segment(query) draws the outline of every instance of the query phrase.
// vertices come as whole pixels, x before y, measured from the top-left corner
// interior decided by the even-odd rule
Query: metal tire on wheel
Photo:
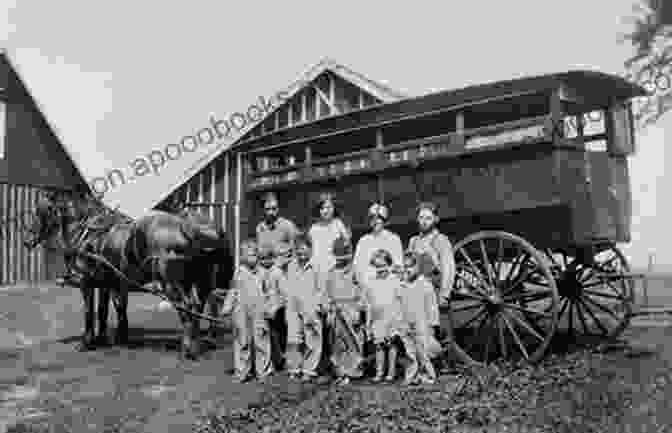
[[[626,259],[617,247],[611,245],[591,256],[592,263],[587,264],[564,252],[550,251],[545,252],[554,262],[554,271],[561,300],[558,331],[574,339],[586,340],[592,337],[609,340],[616,338],[628,327],[632,314],[632,308],[634,301],[634,282]]]
[[[455,245],[456,276],[454,290],[450,300],[451,320],[456,343],[475,360],[487,363],[498,358],[521,359],[533,363],[542,359],[557,327],[559,304],[559,295],[547,260],[531,244],[520,237],[506,232],[496,231],[484,231],[472,234]]]

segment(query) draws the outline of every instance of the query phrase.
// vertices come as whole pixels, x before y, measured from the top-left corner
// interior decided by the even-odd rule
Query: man
[[[295,224],[291,221],[279,215],[279,204],[277,196],[272,192],[265,195],[263,202],[264,206],[264,219],[258,223],[256,229],[257,243],[261,249],[269,248],[275,260],[275,264],[282,272],[286,276],[289,263],[293,253],[295,239],[299,232]],[[273,341],[278,343],[273,347],[274,360],[278,369],[282,368],[283,364],[282,354],[284,354],[287,342],[286,309],[283,305],[271,321],[271,331],[274,335]]]
[[[277,197],[274,193],[268,193],[264,198],[264,219],[257,225],[256,229],[257,241],[260,246],[269,246],[272,248],[276,258],[276,264],[286,273],[288,263],[291,257],[294,246],[294,239],[298,233],[296,225],[291,221],[283,217],[279,216],[279,203]]]
[[[439,219],[438,206],[432,202],[421,202],[417,208],[417,220],[419,228],[419,233],[410,239],[408,251],[419,255],[425,253],[432,259],[432,269],[427,270],[427,276],[433,283],[440,304],[447,304],[452,292],[455,276],[455,264],[452,244],[447,236],[439,231],[438,227]],[[440,335],[440,328],[438,307],[428,317],[430,325],[434,328],[435,337],[439,340],[446,340],[452,343],[453,353],[460,361],[472,367],[481,367],[457,345],[453,341],[453,333],[450,324],[451,320],[446,320],[445,336]]]

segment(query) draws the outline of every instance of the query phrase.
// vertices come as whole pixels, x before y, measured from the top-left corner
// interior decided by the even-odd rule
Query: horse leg
[[[84,332],[82,338],[82,340],[77,347],[77,351],[86,351],[94,348],[95,333],[94,324],[95,320],[94,313],[94,289],[83,282],[80,288],[83,300],[84,324]]]
[[[98,309],[97,313],[98,323],[98,334],[96,338],[96,344],[99,346],[104,346],[108,344],[108,338],[107,331],[109,311],[110,296],[110,292],[108,288],[102,288],[98,288]]]
[[[115,337],[115,344],[120,345],[126,345],[128,342],[128,327],[129,329],[127,312],[128,306],[128,289],[122,285],[119,289],[115,291],[113,298],[118,321]]]

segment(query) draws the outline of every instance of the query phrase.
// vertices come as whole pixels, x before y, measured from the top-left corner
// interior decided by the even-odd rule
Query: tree
[[[626,78],[641,85],[649,92],[649,96],[643,98],[635,104],[635,114],[638,125],[642,127],[655,122],[665,113],[672,108],[672,24],[665,15],[669,13],[669,5],[663,7],[665,0],[642,0],[632,8],[635,15],[629,18],[633,25],[633,31],[622,36],[622,41],[629,41],[634,49],[634,55],[625,61]]]

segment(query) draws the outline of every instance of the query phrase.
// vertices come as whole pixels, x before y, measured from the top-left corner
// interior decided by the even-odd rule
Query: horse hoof
[[[93,350],[95,347],[93,343],[89,342],[81,342],[76,345],[75,350],[79,352],[85,352]]]

